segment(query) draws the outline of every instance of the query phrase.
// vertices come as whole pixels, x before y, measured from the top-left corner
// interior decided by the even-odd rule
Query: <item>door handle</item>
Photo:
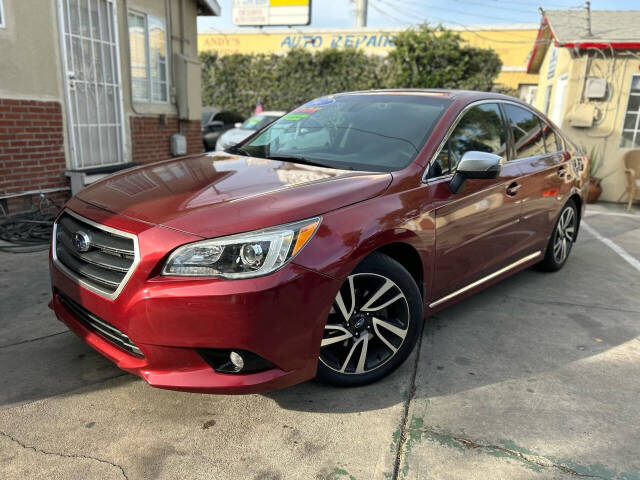
[[[564,177],[567,172],[567,170],[566,166],[562,165],[558,167],[557,173],[559,177]]]
[[[515,181],[511,183],[506,187],[506,191],[507,195],[511,196],[515,196],[518,192],[522,185]]]

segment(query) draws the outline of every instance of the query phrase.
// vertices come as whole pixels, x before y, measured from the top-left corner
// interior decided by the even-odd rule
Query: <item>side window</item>
[[[551,127],[551,126],[542,120],[543,129],[543,133],[546,151],[548,153],[552,153],[560,151],[562,149],[561,145],[560,140],[557,135]]]
[[[221,116],[220,120],[222,121],[224,125],[231,125],[236,122],[234,122],[233,118],[234,119],[233,113],[228,111],[223,111],[222,113],[221,111]]]
[[[505,156],[506,152],[506,141],[505,130],[500,110],[497,104],[483,104],[472,108],[466,112],[451,134],[447,142],[436,159],[435,164],[432,168],[434,174],[441,170],[440,176],[454,172],[456,166],[464,154],[469,151],[480,151]]]
[[[232,123],[240,123],[244,122],[245,119],[242,116],[235,112],[231,112],[231,117]]]
[[[545,154],[545,143],[541,126],[541,120],[532,112],[526,109],[509,104],[505,104],[504,106],[513,136],[514,146],[513,159],[525,158]]]

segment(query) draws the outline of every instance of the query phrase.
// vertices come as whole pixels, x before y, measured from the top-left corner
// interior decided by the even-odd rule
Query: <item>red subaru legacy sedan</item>
[[[536,263],[548,272],[562,268],[578,235],[588,177],[588,160],[545,116],[514,98],[495,94],[458,91],[399,90],[346,93],[319,98],[299,107],[227,152],[191,156],[145,165],[107,178],[82,191],[68,202],[55,223],[51,253],[52,307],[59,318],[102,355],[156,387],[199,392],[226,393],[258,392],[287,386],[316,377],[334,384],[350,386],[372,382],[394,371],[412,351],[427,316]]]

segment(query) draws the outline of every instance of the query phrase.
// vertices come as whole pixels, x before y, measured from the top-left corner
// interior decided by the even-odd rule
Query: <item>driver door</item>
[[[521,199],[519,179],[521,172],[516,163],[508,162],[507,133],[502,111],[498,103],[483,103],[468,110],[452,132],[435,162],[435,171],[441,170],[441,176],[429,182],[435,202],[436,236],[435,267],[432,282],[432,305],[442,303],[448,300],[447,296],[509,264],[519,245],[527,239],[520,226]],[[504,159],[500,175],[494,179],[467,179],[463,187],[456,193],[452,192],[449,185],[457,164],[466,151],[480,151],[501,155]]]

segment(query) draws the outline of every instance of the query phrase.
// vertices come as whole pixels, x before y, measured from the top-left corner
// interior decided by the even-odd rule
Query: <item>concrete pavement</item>
[[[565,269],[553,275],[527,270],[429,319],[419,348],[399,370],[381,383],[357,389],[337,389],[310,382],[266,395],[214,396],[156,390],[114,367],[64,328],[47,309],[48,289],[46,254],[0,255],[0,478],[122,479],[171,478],[236,479],[470,479],[505,478],[528,479],[567,478],[640,479],[640,270],[585,228]],[[618,208],[599,205],[590,209],[585,220],[596,234],[609,239],[635,259],[640,259],[640,214],[628,216]]]

